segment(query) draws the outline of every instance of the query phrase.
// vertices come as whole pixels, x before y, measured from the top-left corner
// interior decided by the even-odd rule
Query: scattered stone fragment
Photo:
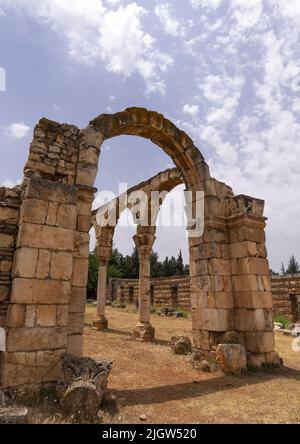
[[[182,355],[186,355],[192,352],[192,345],[190,340],[189,337],[183,336],[175,336],[171,338],[171,347],[175,354]]]
[[[211,370],[210,371],[210,366],[208,362],[205,360],[203,360],[200,364],[200,370],[202,370],[204,372],[210,372]]]
[[[247,364],[245,348],[241,345],[237,344],[219,344],[217,348],[216,355],[216,360],[221,370],[225,373],[237,374],[238,375],[247,368]]]
[[[145,414],[141,414],[143,415],[140,415],[140,420],[143,421],[147,421],[147,416]]]

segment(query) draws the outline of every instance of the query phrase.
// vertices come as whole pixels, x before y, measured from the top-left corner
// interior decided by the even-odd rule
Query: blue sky
[[[300,209],[299,188],[300,156],[300,0],[136,0],[46,0],[39,2],[32,0],[0,0],[0,66],[6,70],[6,92],[0,92],[0,183],[9,186],[21,179],[34,126],[42,116],[85,127],[90,119],[104,112],[117,112],[129,106],[141,106],[161,112],[190,134],[208,162],[213,176],[231,186],[236,194],[242,193],[265,199],[268,220],[267,243],[271,266],[276,269],[294,253],[300,259],[299,223]],[[107,189],[117,192],[119,182],[126,182],[130,186],[172,166],[172,161],[161,150],[145,140],[122,136],[108,141],[103,148],[96,186],[100,190]],[[187,259],[187,242],[182,228],[160,228],[155,247],[161,256],[176,254],[181,247]],[[116,244],[126,253],[132,248],[133,227],[117,229]]]

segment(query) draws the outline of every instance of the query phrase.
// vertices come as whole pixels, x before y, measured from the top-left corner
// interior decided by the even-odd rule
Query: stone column
[[[108,321],[105,315],[105,311],[107,294],[107,269],[108,259],[100,260],[98,277],[97,298],[97,318],[93,322],[93,327],[100,331],[107,330],[108,326]]]
[[[139,252],[140,267],[139,278],[139,321],[134,330],[134,337],[145,342],[154,340],[155,330],[150,322],[150,305],[151,307],[150,298],[150,261],[153,244],[156,238],[154,234],[155,232],[155,227],[144,227],[138,226],[137,235],[134,236],[134,240]]]
[[[98,330],[101,331],[107,330],[108,326],[108,321],[105,315],[105,311],[107,299],[107,269],[108,261],[112,251],[112,243],[114,231],[113,227],[99,227],[96,231],[96,236],[97,240],[95,253],[99,259],[98,287],[97,288],[97,316],[93,323],[93,327]]]

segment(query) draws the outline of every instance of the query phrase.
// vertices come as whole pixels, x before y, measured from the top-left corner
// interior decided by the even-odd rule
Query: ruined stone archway
[[[213,357],[215,346],[230,337],[245,346],[250,366],[274,361],[274,343],[272,298],[264,232],[263,201],[246,196],[235,196],[230,187],[210,177],[208,167],[199,151],[188,136],[160,114],[140,108],[129,108],[123,112],[112,115],[102,115],[92,121],[85,130],[81,130],[73,125],[61,124],[44,119],[36,126],[22,185],[18,190],[4,190],[5,212],[0,205],[0,227],[1,271],[3,260],[14,267],[5,280],[5,305],[0,301],[1,320],[6,331],[6,350],[4,354],[3,386],[38,385],[54,381],[60,376],[60,359],[66,350],[76,355],[82,354],[83,321],[88,265],[90,218],[95,191],[94,184],[97,172],[101,145],[105,139],[126,134],[149,138],[169,155],[179,169],[188,190],[205,192],[204,232],[189,239],[192,312],[194,344],[209,359]],[[14,205],[14,221],[10,224],[6,209]],[[17,203],[10,202],[6,193],[15,194]]]

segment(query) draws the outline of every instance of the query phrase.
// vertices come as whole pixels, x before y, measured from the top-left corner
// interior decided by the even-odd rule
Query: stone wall
[[[272,287],[274,310],[275,314],[281,314],[293,322],[300,321],[300,274],[296,274],[298,275],[273,276],[271,281],[272,283]]]
[[[12,281],[11,274],[13,263],[13,257],[15,249],[15,245],[19,219],[19,214],[21,194],[22,191],[20,187],[16,187],[12,189],[4,188],[0,188],[0,327],[6,327],[6,316],[10,299],[11,285]]]
[[[165,307],[176,306],[187,310],[191,310],[190,291],[190,286],[189,277],[185,276],[176,276],[172,277],[155,278],[151,279],[151,289],[150,294],[152,305],[155,305],[159,307]],[[132,279],[126,279],[122,280],[116,279],[111,279],[109,287],[109,299],[114,300],[128,304],[138,305],[139,288],[139,284],[138,280]]]
[[[274,309],[274,314],[281,314],[292,321],[300,321],[300,275],[289,275],[287,276],[273,276],[271,280]],[[155,305],[159,307],[170,307],[173,305],[172,300],[172,288],[177,287],[178,301],[177,306],[187,310],[191,310],[190,281],[188,276],[175,276],[174,277],[152,278],[151,283]],[[137,304],[138,296],[138,280],[131,279],[111,279],[108,289],[109,299],[114,300],[122,301],[127,304]]]

